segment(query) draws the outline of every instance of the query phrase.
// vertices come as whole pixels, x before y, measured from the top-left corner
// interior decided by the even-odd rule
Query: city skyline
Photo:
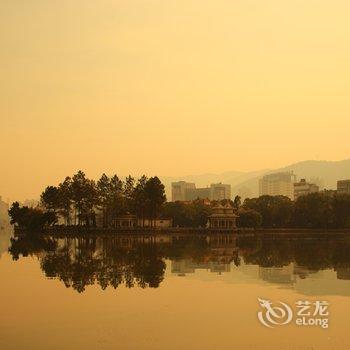
[[[250,187],[255,187],[252,191],[248,190],[247,197],[255,197],[259,195],[259,181],[264,175],[287,171],[293,171],[294,167],[300,168],[304,170],[297,170],[295,174],[298,179],[306,179],[323,183],[323,188],[335,189],[339,180],[347,180],[350,176],[350,159],[346,159],[339,161],[331,161],[305,160],[279,168],[258,170],[250,172],[246,172],[234,170],[221,173],[207,173],[200,174],[177,176],[164,176],[157,174],[164,183],[168,200],[171,200],[171,183],[181,181],[194,182],[205,191],[208,184],[219,183],[225,183],[229,182],[232,190],[232,194],[245,197],[244,190]],[[38,200],[38,196],[48,183],[56,184],[60,181],[59,176],[60,173],[52,174],[51,180],[46,180],[44,174],[36,180],[35,186],[26,187],[26,182],[19,182],[17,187],[13,188],[5,186],[6,182],[0,182],[0,195],[4,201],[10,203],[17,200],[28,203]],[[319,173],[317,169],[313,170],[312,163],[322,167],[325,163],[329,168],[326,172],[331,172],[331,179],[318,178]],[[95,170],[96,176],[92,178],[97,181],[101,173]],[[142,171],[140,174],[130,174],[131,176],[138,177],[144,174],[149,175]],[[116,174],[122,179],[129,175],[124,174]],[[240,182],[243,186],[243,193],[241,193]],[[113,170],[111,173],[105,172],[108,175],[113,175]],[[83,171],[88,175],[90,173]],[[67,176],[65,174],[60,176]]]

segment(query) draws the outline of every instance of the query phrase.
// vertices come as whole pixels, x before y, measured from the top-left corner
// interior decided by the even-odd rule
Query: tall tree
[[[111,193],[110,192],[110,180],[106,174],[102,174],[101,178],[98,180],[97,185],[97,192],[99,200],[99,205],[102,211],[102,218],[103,226],[106,227],[108,222],[107,217],[108,206]]]
[[[41,195],[41,203],[45,208],[47,210],[56,214],[56,212],[60,207],[60,200],[59,189],[56,187],[52,186],[48,186]]]
[[[125,202],[123,196],[123,181],[118,178],[117,174],[111,177],[109,184],[108,194],[107,213],[107,225],[110,225],[117,216],[124,212],[125,208]]]
[[[241,197],[238,195],[236,195],[233,202],[233,206],[236,211],[240,209],[238,208],[240,208],[242,203],[241,202]]]
[[[148,200],[146,190],[146,186],[148,179],[144,174],[137,182],[135,188],[134,187],[133,199],[135,210],[135,214],[140,218],[142,222],[142,226],[144,226],[144,222],[146,213]]]
[[[125,180],[123,191],[125,203],[125,211],[130,212],[132,212],[134,208],[135,203],[134,202],[134,193],[135,183],[135,179],[129,175]]]
[[[157,176],[149,178],[145,185],[145,192],[147,200],[147,206],[149,217],[151,222],[151,226],[155,225],[154,224],[154,220],[156,219],[160,212],[161,207],[165,203],[166,199],[165,193],[164,186],[161,182]]]
[[[95,182],[86,178],[85,173],[81,171],[77,171],[79,172],[73,176],[71,188],[72,188],[72,198],[74,206],[75,207],[78,219],[78,225],[87,224],[85,225],[90,225],[90,219],[94,223],[95,219],[94,206],[98,204],[98,199]]]
[[[58,185],[59,192],[60,212],[60,213],[64,218],[65,220],[65,224],[70,226],[71,222],[71,216],[72,194],[72,180],[70,177],[66,177],[64,181]]]

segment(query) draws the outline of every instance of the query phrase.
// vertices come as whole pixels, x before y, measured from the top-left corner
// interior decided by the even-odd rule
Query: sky
[[[80,169],[94,179],[102,173],[163,175],[174,176],[234,170],[248,171],[278,167],[306,159],[339,160],[349,158],[350,102],[350,2],[346,0],[135,0],[27,0],[1,0],[0,5],[0,147],[1,151],[0,174],[0,196],[13,199],[37,198],[46,185],[55,184]]]

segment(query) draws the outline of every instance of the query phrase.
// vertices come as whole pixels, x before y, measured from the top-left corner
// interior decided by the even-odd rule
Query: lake
[[[160,349],[350,349],[348,330],[350,307],[350,238],[343,236],[276,238],[224,234],[210,235],[132,235],[64,237],[22,237],[11,240],[11,229],[0,230],[0,274],[1,282],[0,349]],[[302,308],[301,301],[305,307],[304,326],[295,323]],[[322,328],[316,321],[308,322],[312,319],[327,319],[328,328]],[[262,306],[263,301],[273,303],[272,310]]]

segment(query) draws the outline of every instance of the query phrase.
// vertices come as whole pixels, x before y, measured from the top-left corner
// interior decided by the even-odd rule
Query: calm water
[[[99,238],[87,237],[76,239],[65,237],[54,239],[23,238],[10,241],[11,230],[1,230],[0,235],[0,299],[1,303],[0,322],[0,349],[231,349],[350,349],[350,339],[348,330],[350,310],[350,238],[289,239],[245,238],[228,235],[176,237],[162,236],[124,236]],[[256,314],[262,309],[257,298],[289,304],[294,311],[296,301],[327,301],[329,305],[329,329],[323,329],[318,326],[297,326],[294,322],[270,329],[260,323]]]

